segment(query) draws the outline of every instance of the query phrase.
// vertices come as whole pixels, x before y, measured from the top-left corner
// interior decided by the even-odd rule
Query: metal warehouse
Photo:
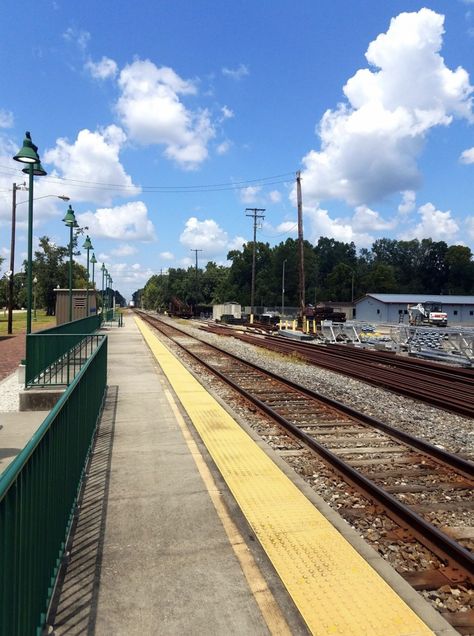
[[[414,305],[418,303],[433,303],[439,305],[448,316],[448,325],[455,325],[474,326],[474,296],[448,295],[404,294],[374,294],[370,293],[355,302],[356,320],[377,323],[388,323],[393,324],[403,322],[408,323],[408,306]]]

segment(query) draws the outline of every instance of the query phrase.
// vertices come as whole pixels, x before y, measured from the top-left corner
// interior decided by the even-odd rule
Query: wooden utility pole
[[[202,252],[204,250],[200,249],[192,249],[192,247],[190,251],[194,251],[195,253],[195,305],[197,304],[198,290],[198,252]]]
[[[253,217],[254,221],[253,226],[253,245],[252,268],[251,295],[251,319],[253,322],[254,307],[255,285],[256,254],[256,239],[257,223],[257,219],[265,219],[264,215],[258,214],[260,212],[265,212],[265,209],[255,208],[246,208],[246,212],[251,212],[251,214],[245,214],[249,217]]]
[[[301,184],[301,174],[299,170],[296,173],[297,197],[298,225],[298,236],[299,258],[299,305],[302,318],[303,317],[305,308],[305,282],[304,259],[303,225],[302,197]]]

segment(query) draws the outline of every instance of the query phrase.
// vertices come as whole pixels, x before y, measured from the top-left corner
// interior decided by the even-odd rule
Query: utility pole
[[[298,226],[299,265],[299,303],[301,316],[303,319],[305,307],[305,282],[304,259],[303,227],[302,197],[301,186],[301,172],[297,170],[296,174],[297,196]]]
[[[246,214],[246,216],[254,218],[253,227],[253,244],[252,267],[251,296],[251,322],[253,322],[254,307],[255,285],[256,252],[256,239],[257,223],[257,219],[263,219],[265,218],[263,214],[257,214],[260,212],[265,212],[265,209],[255,208],[246,208],[246,212],[251,212],[251,214]]]
[[[197,304],[198,290],[198,252],[202,252],[204,250],[200,249],[193,249],[189,250],[195,252],[195,305]]]

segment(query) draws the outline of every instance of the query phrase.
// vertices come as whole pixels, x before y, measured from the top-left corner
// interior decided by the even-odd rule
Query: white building
[[[441,307],[443,312],[448,313],[448,325],[474,326],[474,296],[448,295],[404,294],[373,294],[369,293],[355,302],[355,320],[373,323],[386,323],[395,324],[401,322],[408,323],[408,305],[414,305],[418,303],[432,302]]]

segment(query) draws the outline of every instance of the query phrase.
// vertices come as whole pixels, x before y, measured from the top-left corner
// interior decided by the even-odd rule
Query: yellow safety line
[[[253,530],[262,545],[312,633],[321,636],[335,635],[346,636],[426,636],[434,634],[415,613],[339,533],[288,478],[158,339],[143,321],[137,319],[137,324],[154,355],[164,372]]]
[[[212,502],[219,517],[253,595],[271,634],[278,636],[291,636],[291,631],[279,607],[262,574],[237,527],[230,516],[228,511],[222,500],[222,496],[208,467],[182,416],[170,391],[165,389],[165,394],[176,419]]]

